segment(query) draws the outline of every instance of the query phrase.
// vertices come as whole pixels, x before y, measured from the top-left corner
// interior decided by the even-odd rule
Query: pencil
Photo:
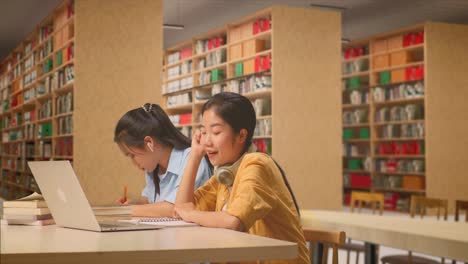
[[[123,200],[125,203],[127,200],[127,185],[124,185],[124,189]]]

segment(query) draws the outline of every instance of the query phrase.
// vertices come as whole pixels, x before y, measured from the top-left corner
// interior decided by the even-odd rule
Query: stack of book
[[[41,194],[34,193],[28,196],[17,200],[11,201],[5,201],[3,205],[3,215],[2,224],[15,225],[46,225],[55,224],[49,209]]]

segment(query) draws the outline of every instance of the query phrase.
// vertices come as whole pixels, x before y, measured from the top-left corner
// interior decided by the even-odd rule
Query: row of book
[[[423,173],[425,169],[425,164],[424,160],[420,159],[379,159],[381,160],[376,160],[375,165],[375,170],[378,172],[389,173],[393,172],[414,173]]]
[[[347,143],[347,142],[342,144],[343,152],[343,156],[346,157],[354,157],[359,156],[370,155],[370,149],[368,145],[349,143]]]
[[[52,135],[52,123],[50,122],[46,122],[48,123],[43,123],[38,125],[37,136],[38,139],[49,137],[53,136]]]
[[[223,63],[226,62],[226,49],[222,48],[224,49],[219,49],[213,52],[209,53],[203,58],[201,58],[198,62],[198,70],[201,70],[207,67],[210,67],[218,65]]]
[[[3,132],[2,135],[2,142],[4,143],[12,141],[20,140],[23,139],[23,131],[20,129],[16,129],[18,130],[12,130],[7,132]]]
[[[256,125],[254,132],[254,136],[271,136],[272,130],[272,119],[268,118],[267,119],[263,119],[257,120]]]
[[[394,106],[390,108],[386,107],[383,107],[377,110],[375,114],[375,122],[401,121],[405,121],[423,119],[424,117],[424,108],[422,104],[408,104],[401,106]]]
[[[229,83],[229,87],[230,91],[241,94],[253,92],[257,91],[261,91],[266,89],[270,89],[272,88],[271,81],[271,76],[269,75],[260,75],[258,76],[250,76],[242,80],[231,80]]]
[[[192,60],[184,62],[183,63],[167,69],[167,74],[169,81],[171,78],[175,78],[181,75],[190,74],[188,73],[192,72]]]
[[[38,151],[38,157],[43,158],[50,158],[52,155],[52,142],[48,141],[39,141],[39,146],[37,147]]]
[[[401,99],[411,98],[415,98],[424,96],[424,82],[417,82],[415,83],[403,84],[387,87],[377,87],[373,89],[373,97],[375,102],[380,102],[396,100]]]
[[[224,35],[219,35],[221,36],[217,36],[207,39],[197,40],[195,44],[195,53],[198,55],[219,47],[222,46],[226,43],[226,36]]]
[[[369,93],[370,92],[366,91],[353,90],[349,95],[349,102],[345,101],[342,103],[349,103],[355,105],[364,104],[368,104],[369,102]]]
[[[73,111],[73,92],[72,94],[71,92],[64,95],[59,96],[56,100],[56,113],[59,114],[68,113],[72,111]]]
[[[71,115],[63,117],[59,118],[58,119],[57,135],[65,135],[73,133],[73,119]]]
[[[343,75],[356,73],[359,72],[363,72],[369,70],[369,60],[367,59],[358,59],[360,60],[355,60],[350,62],[346,62],[342,64],[342,73]]]
[[[187,47],[177,51],[176,51],[168,55],[168,64],[170,64],[178,62],[178,61],[186,59],[192,56],[192,47]]]
[[[424,154],[425,150],[424,146],[424,142],[418,141],[411,141],[407,142],[403,142],[405,143],[398,142],[380,143],[376,145],[375,153],[378,155],[420,155]]]
[[[188,77],[173,81],[166,83],[168,84],[163,84],[163,93],[169,93],[176,92],[181,90],[188,89],[192,88],[194,85],[194,81],[193,76],[188,76]]]
[[[187,114],[169,115],[169,118],[174,125],[186,125],[191,124],[192,120],[192,114],[190,113],[185,113]]]
[[[38,116],[39,120],[48,118],[52,117],[52,100],[50,99],[46,101],[39,107],[38,112]]]
[[[66,157],[73,156],[73,139],[72,137],[69,137],[65,138],[60,138],[55,141],[55,155],[58,156],[64,156]]]
[[[366,123],[368,122],[368,110],[366,109],[357,109],[353,111],[344,111],[343,114],[343,125],[352,125]]]
[[[270,139],[255,139],[254,141],[253,139],[253,144],[254,144],[258,152],[261,152],[266,153],[270,155],[272,154],[272,140]]]
[[[424,130],[425,132],[424,126],[425,128],[424,123],[420,122],[422,123],[408,124],[394,125],[392,124],[381,127],[380,132],[380,138],[384,139],[389,138],[420,138],[424,137]]]
[[[182,94],[170,96],[167,97],[167,107],[171,107],[179,105],[188,104],[192,102],[192,94],[190,93],[184,93]]]

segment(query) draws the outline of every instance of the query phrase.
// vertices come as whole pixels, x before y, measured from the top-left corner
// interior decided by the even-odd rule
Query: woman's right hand
[[[205,155],[205,150],[202,141],[202,137],[200,129],[196,129],[192,136],[191,152],[201,158]]]

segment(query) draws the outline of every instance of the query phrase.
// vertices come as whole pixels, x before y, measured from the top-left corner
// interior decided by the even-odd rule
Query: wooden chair
[[[358,203],[358,211],[360,214],[361,210],[363,201],[367,204],[371,204],[372,208],[372,213],[374,214],[376,209],[376,205],[378,202],[379,206],[379,214],[382,215],[384,206],[384,194],[380,193],[355,192],[353,191],[351,194],[351,212],[354,212],[355,204],[357,201]]]
[[[332,261],[333,264],[338,264],[338,246],[345,243],[345,236],[346,238],[345,232],[341,231],[334,231],[318,230],[306,228],[303,229],[305,240],[309,242],[309,250],[311,259],[312,261],[312,246],[313,242],[319,242],[323,243],[322,264],[327,264],[328,254],[328,250],[330,246],[333,248],[333,252]]]
[[[359,192],[353,191],[351,194],[351,200],[350,202],[351,212],[354,212],[355,207],[357,201],[358,205],[358,213],[360,213],[362,208],[363,203],[370,204],[372,208],[372,214],[375,214],[377,205],[378,204],[379,215],[382,215],[383,211],[384,203],[384,195],[381,193],[377,193]],[[346,243],[338,248],[347,251],[347,259],[346,263],[349,264],[350,262],[350,252],[356,252],[356,264],[359,264],[359,259],[360,253],[365,253],[365,247],[363,244],[353,243],[349,237]]]
[[[461,210],[465,210],[465,222],[468,222],[468,201],[456,200],[455,203],[455,221],[459,221],[459,217],[460,213]]]
[[[437,209],[437,219],[440,220],[440,212],[442,208],[443,212],[443,218],[446,222],[448,213],[448,200],[444,199],[429,198],[421,196],[411,196],[410,213],[410,217],[414,218],[417,211],[422,219],[426,214],[427,209],[431,208],[433,209]],[[413,256],[410,250],[407,255],[392,255],[381,258],[382,264],[404,264],[408,263],[413,264],[434,264],[445,263],[445,259],[442,257],[440,262],[430,259],[423,257],[417,256]]]

